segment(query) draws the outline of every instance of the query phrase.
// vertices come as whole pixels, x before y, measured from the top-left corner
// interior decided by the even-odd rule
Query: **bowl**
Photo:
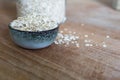
[[[33,32],[31,31],[23,31],[12,28],[9,24],[9,27],[10,35],[12,39],[15,43],[21,47],[28,49],[39,49],[47,47],[51,45],[54,41],[57,36],[59,28],[59,24],[58,27],[55,28],[50,30],[42,31]]]

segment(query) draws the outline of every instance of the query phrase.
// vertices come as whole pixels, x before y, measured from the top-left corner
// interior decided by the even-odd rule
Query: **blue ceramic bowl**
[[[28,31],[23,31],[17,30],[13,28],[9,25],[10,33],[12,40],[18,45],[24,48],[29,49],[38,49],[47,47],[51,45],[54,41],[58,33],[59,27],[59,26],[53,29],[49,30],[36,32]]]

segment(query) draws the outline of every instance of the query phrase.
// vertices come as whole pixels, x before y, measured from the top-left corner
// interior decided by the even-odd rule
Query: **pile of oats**
[[[23,31],[43,31],[53,29],[59,26],[58,25],[58,24],[52,20],[45,16],[35,15],[29,15],[22,17],[18,17],[17,19],[12,22],[11,22],[10,26],[15,29]]]

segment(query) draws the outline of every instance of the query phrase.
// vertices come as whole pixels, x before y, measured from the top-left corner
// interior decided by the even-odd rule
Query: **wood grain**
[[[16,18],[16,12],[15,3],[13,2],[6,3],[0,2],[0,80],[120,80],[120,26],[120,12],[118,12],[112,9],[107,6],[96,1],[90,0],[69,0],[67,3],[67,16],[68,20],[65,24],[61,25],[61,31],[65,28],[67,28],[71,31],[76,31],[78,36],[78,33],[81,39],[79,40],[80,44],[80,48],[76,48],[76,47],[72,45],[68,47],[64,47],[63,45],[56,45],[54,44],[47,48],[38,50],[27,50],[19,47],[13,43],[9,35],[8,25],[10,21],[11,21]],[[84,35],[86,34],[90,35],[91,33],[95,33],[95,35],[89,37],[96,43],[101,43],[104,41],[106,41],[108,48],[103,48],[100,44],[99,46],[87,47],[84,46]],[[111,38],[108,40],[104,40],[106,35],[110,35]],[[85,24],[85,26],[81,26],[81,24]]]

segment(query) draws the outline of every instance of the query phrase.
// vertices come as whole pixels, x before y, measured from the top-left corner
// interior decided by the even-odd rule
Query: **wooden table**
[[[80,38],[79,43],[80,41],[80,47],[78,48],[72,45],[67,47],[66,47],[62,45],[56,45],[54,44],[47,48],[38,50],[27,50],[19,47],[13,43],[9,35],[8,25],[10,21],[11,21],[16,18],[16,15],[15,4],[11,2],[5,2],[7,3],[0,2],[0,80],[120,80],[120,12],[118,12],[103,4],[90,0],[68,0],[67,9],[67,15],[68,21],[67,19],[66,23],[61,26],[62,31],[65,27],[66,28],[71,31],[75,31],[78,35],[79,33]],[[84,39],[85,41],[84,35],[88,34],[89,38],[93,40],[94,44],[98,44],[98,46],[94,45],[93,47],[86,47],[84,44]],[[102,47],[102,42],[106,42],[107,46],[106,48]],[[110,37],[109,39],[105,39],[108,34]],[[94,33],[94,35],[90,34]]]

